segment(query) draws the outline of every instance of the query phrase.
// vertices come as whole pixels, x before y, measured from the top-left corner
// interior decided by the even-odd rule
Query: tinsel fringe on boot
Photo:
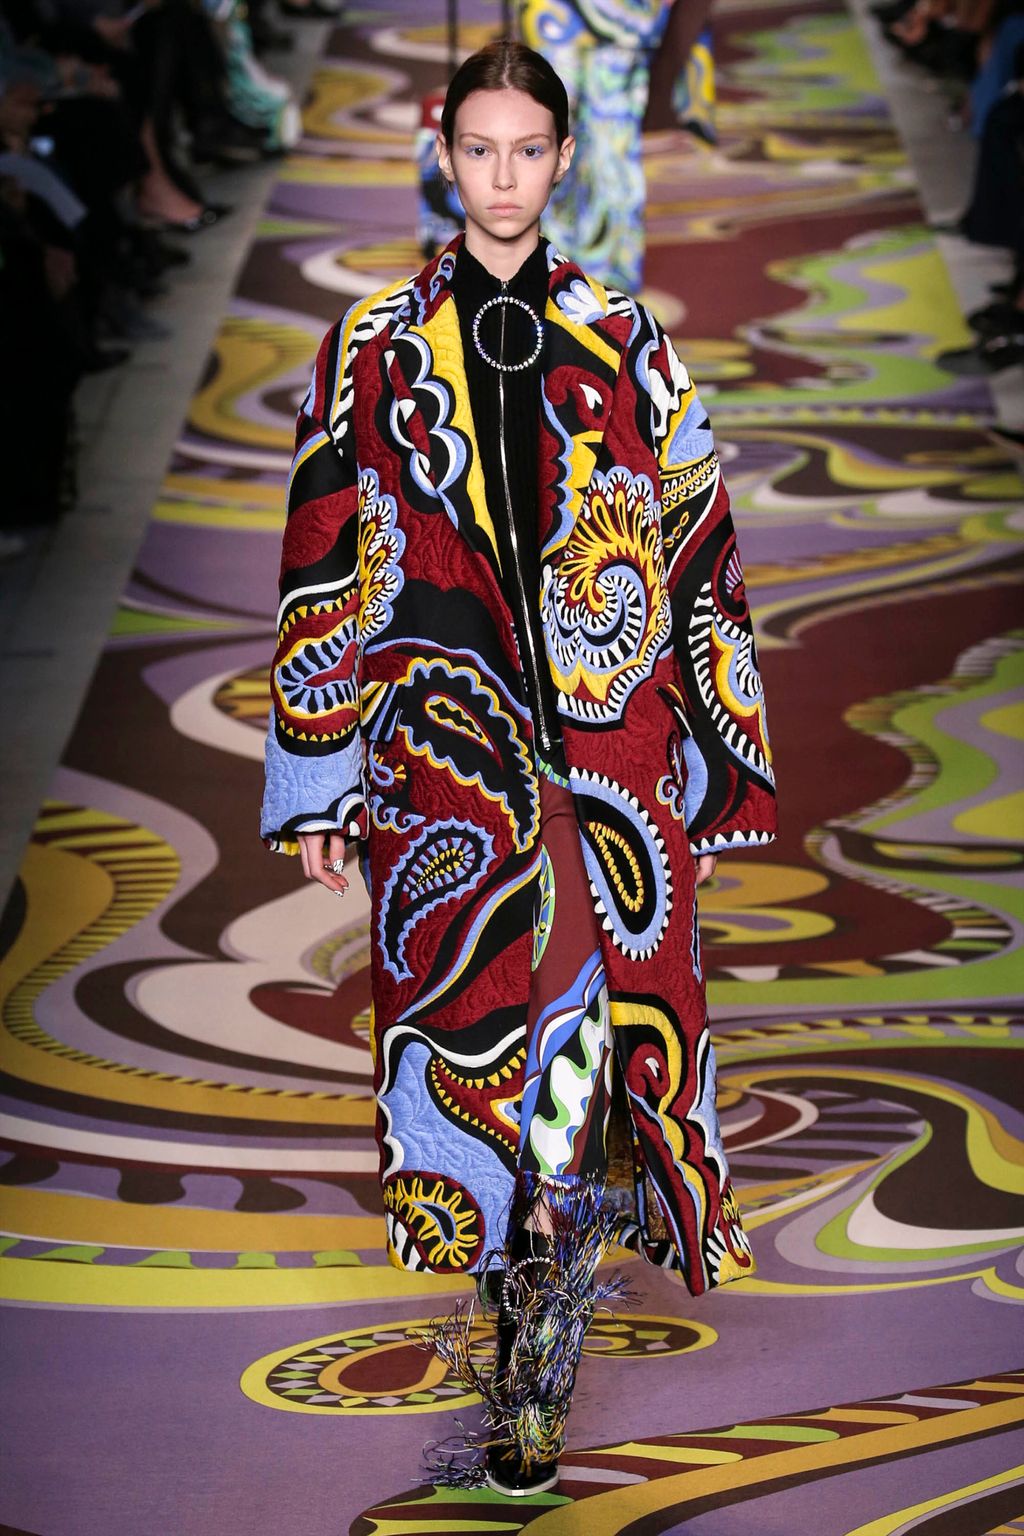
[[[516,1319],[517,1329],[507,1369],[496,1376],[493,1357],[480,1362],[478,1344],[470,1348],[476,1303],[460,1304],[451,1317],[431,1324],[424,1340],[465,1387],[482,1398],[488,1432],[481,1436],[466,1433],[426,1448],[425,1457],[432,1482],[449,1487],[477,1487],[484,1478],[483,1464],[467,1460],[493,1444],[514,1446],[526,1470],[557,1459],[563,1447],[577,1369],[585,1336],[598,1306],[630,1300],[624,1279],[619,1274],[595,1285],[597,1265],[614,1240],[618,1217],[603,1203],[604,1183],[579,1178],[557,1182],[520,1174],[509,1232],[525,1226],[536,1207],[543,1203],[548,1215],[550,1253],[515,1261],[507,1248],[487,1255],[486,1271],[499,1270],[503,1276],[498,1315]]]

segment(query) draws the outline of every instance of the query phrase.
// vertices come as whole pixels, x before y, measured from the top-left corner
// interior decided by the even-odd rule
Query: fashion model
[[[713,140],[714,83],[710,33],[704,28],[711,0],[516,0],[519,36],[548,60],[567,89],[576,146],[574,170],[555,191],[544,221],[548,236],[585,266],[590,277],[636,292],[642,282],[645,250],[646,187],[642,156],[642,126],[652,130],[686,126],[701,137]]]
[[[371,901],[372,1050],[388,1256],[400,1269],[474,1274],[482,1300],[496,1310],[497,1348],[490,1370],[475,1370],[464,1317],[437,1325],[435,1347],[483,1391],[490,1426],[479,1476],[510,1497],[554,1486],[583,1334],[607,1287],[596,1284],[597,1261],[614,1240],[681,1274],[692,1294],[753,1272],[720,1141],[694,894],[722,851],[767,843],[775,833],[773,783],[756,652],[728,504],[708,420],[686,371],[652,315],[627,294],[601,287],[539,235],[547,199],[573,161],[566,93],[549,63],[524,45],[503,39],[469,58],[452,78],[438,141],[439,164],[466,208],[466,230],[420,273],[354,305],[323,339],[299,420],[285,537],[262,833],[271,848],[300,854],[304,875],[343,897],[347,848],[355,843]],[[441,1475],[467,1476],[454,1460]]]

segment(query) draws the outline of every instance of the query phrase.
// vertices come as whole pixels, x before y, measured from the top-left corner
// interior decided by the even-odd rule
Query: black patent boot
[[[489,1446],[485,1458],[485,1485],[493,1491],[507,1497],[527,1497],[552,1490],[557,1486],[559,1478],[559,1464],[557,1459],[543,1462],[534,1461],[528,1470],[523,1458],[513,1444]]]
[[[553,1489],[558,1483],[558,1456],[542,1461],[526,1458],[514,1439],[493,1442],[485,1452],[486,1485],[493,1491],[508,1497],[526,1497]],[[520,1281],[535,1288],[544,1282],[554,1251],[551,1240],[538,1232],[522,1229],[515,1233],[509,1244],[509,1257]],[[520,1328],[520,1320],[510,1301],[510,1285],[504,1284],[496,1326],[497,1340],[493,1379],[499,1393],[506,1386]],[[531,1403],[521,1412],[536,1414],[541,1421],[545,1418],[544,1404]],[[517,1362],[517,1369],[522,1370],[522,1362]]]

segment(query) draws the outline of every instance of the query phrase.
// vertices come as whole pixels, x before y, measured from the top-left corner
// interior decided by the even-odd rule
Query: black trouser
[[[967,238],[977,243],[1020,250],[1024,225],[1024,94],[1014,93],[999,100],[989,112],[982,138],[971,201],[965,218],[964,229]]]
[[[42,245],[26,219],[0,201],[0,325],[7,360],[0,374],[0,450],[4,465],[4,491],[0,513],[0,525],[10,526],[51,519],[57,515],[71,420],[71,394],[79,373],[78,321],[70,301],[55,301],[47,284]]]

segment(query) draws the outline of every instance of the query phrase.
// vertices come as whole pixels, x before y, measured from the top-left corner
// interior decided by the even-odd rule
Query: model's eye
[[[486,146],[480,145],[473,145],[465,147],[467,155],[473,158],[482,158],[487,152]]]
[[[530,145],[524,147],[523,153],[527,158],[534,159],[541,157],[544,152],[544,147],[540,145]]]

